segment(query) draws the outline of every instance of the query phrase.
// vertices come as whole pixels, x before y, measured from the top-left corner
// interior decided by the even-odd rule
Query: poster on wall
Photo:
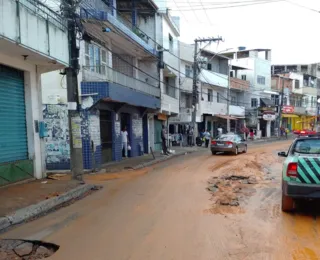
[[[116,138],[119,138],[121,130],[121,128],[120,121],[115,121],[115,132]]]
[[[72,137],[73,147],[76,148],[82,148],[81,130],[81,120],[80,116],[76,116],[78,117],[72,117],[71,119],[72,133]]]
[[[140,119],[135,119],[133,120],[132,121],[132,126],[133,134],[137,137],[141,137],[142,135],[142,120]]]
[[[95,146],[99,146],[101,144],[100,135],[100,121],[99,116],[95,115],[90,115],[89,121],[90,125],[90,133],[91,139],[95,145]]]

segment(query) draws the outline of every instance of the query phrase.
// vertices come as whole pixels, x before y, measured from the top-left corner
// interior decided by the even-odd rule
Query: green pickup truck
[[[279,152],[278,156],[286,158],[283,164],[282,177],[282,211],[289,212],[294,210],[295,206],[295,199],[320,199],[320,135],[318,134],[299,137],[293,141],[288,151],[289,152]]]

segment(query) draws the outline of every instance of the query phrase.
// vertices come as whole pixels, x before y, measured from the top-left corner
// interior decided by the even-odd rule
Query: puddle
[[[51,256],[59,249],[58,245],[41,241],[33,240],[11,239],[4,239],[0,241],[0,260],[20,260],[18,259],[29,260],[44,259]]]

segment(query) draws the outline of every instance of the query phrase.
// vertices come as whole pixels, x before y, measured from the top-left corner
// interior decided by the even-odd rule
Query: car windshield
[[[320,139],[304,139],[296,141],[293,151],[294,153],[311,154],[320,154]]]
[[[217,140],[222,141],[233,141],[235,136],[233,135],[221,135],[221,136],[217,138]]]

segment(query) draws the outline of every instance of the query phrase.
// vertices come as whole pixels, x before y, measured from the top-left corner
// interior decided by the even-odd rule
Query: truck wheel
[[[212,151],[211,150],[212,154],[212,155],[216,155],[216,152]]]
[[[294,209],[294,202],[293,198],[287,196],[283,194],[282,195],[282,211],[287,212],[292,212]]]

